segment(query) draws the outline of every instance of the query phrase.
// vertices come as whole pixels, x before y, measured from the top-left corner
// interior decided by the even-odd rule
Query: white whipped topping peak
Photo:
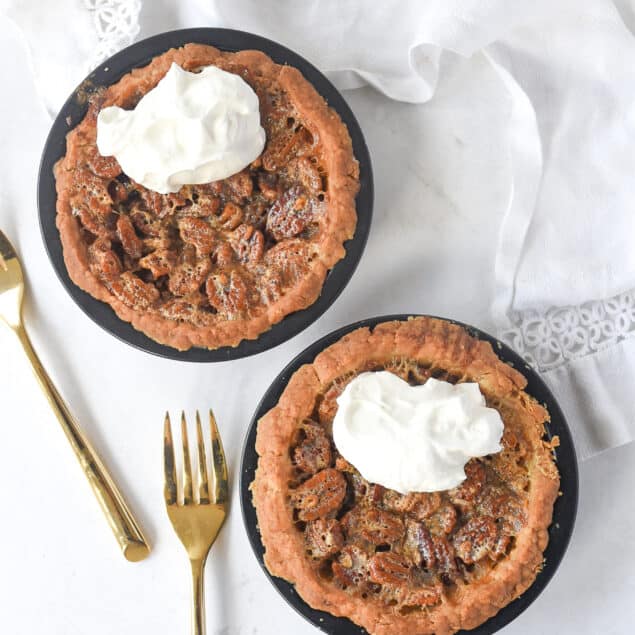
[[[259,101],[255,92],[241,77],[212,66],[204,67],[199,73],[190,73],[174,63],[155,88],[144,95],[133,110],[125,110],[115,106],[107,107],[100,111],[97,122],[97,147],[103,156],[115,156],[124,172],[143,186],[161,193],[177,192],[183,184],[199,184],[226,178],[240,171],[259,156],[265,146],[266,134],[260,123]]]
[[[464,466],[470,459],[498,452],[502,449],[500,442],[504,427],[499,412],[488,407],[477,383],[453,384],[431,378],[421,385],[412,386],[392,373],[382,371],[362,373],[351,381],[337,400],[338,408],[333,424],[333,439],[339,453],[358,470],[365,479],[401,493],[442,491],[458,486],[465,478]]]

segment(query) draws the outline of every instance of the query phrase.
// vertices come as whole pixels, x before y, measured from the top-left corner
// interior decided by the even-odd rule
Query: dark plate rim
[[[530,588],[488,620],[473,630],[460,630],[457,635],[492,635],[519,616],[542,592],[557,570],[569,545],[575,522],[578,504],[579,486],[577,460],[573,439],[560,406],[543,380],[523,359],[508,346],[480,329],[456,320],[429,315],[412,313],[380,316],[361,320],[337,329],[317,340],[294,358],[276,377],[261,399],[251,420],[243,443],[240,473],[240,502],[244,525],[254,554],[264,574],[282,596],[296,611],[320,630],[333,635],[365,635],[367,631],[346,618],[336,617],[326,612],[315,610],[303,601],[289,582],[271,575],[265,567],[263,558],[264,550],[260,537],[255,509],[249,487],[254,478],[258,458],[255,448],[257,422],[278,400],[291,375],[303,364],[312,362],[318,353],[351,331],[364,327],[374,328],[378,323],[395,320],[403,321],[411,317],[433,317],[464,327],[472,336],[489,342],[502,360],[520,370],[528,380],[526,391],[547,407],[551,420],[547,426],[548,437],[559,435],[561,445],[555,450],[556,460],[561,477],[561,496],[556,500],[552,523],[549,529],[550,540],[545,553],[545,565]]]
[[[337,299],[355,272],[367,242],[372,218],[374,191],[371,159],[362,131],[352,111],[341,94],[316,67],[296,53],[277,43],[257,35],[238,30],[214,28],[193,28],[165,32],[134,43],[100,64],[71,94],[55,119],[45,142],[38,173],[38,214],[42,238],[51,263],[62,285],[82,311],[103,329],[127,344],[160,357],[191,362],[212,362],[233,360],[263,352],[281,344],[300,333],[320,317]],[[109,305],[90,296],[71,281],[64,263],[61,242],[55,222],[55,181],[52,171],[54,163],[65,154],[65,138],[70,129],[83,117],[86,107],[81,98],[88,88],[112,84],[133,68],[145,65],[154,57],[171,48],[181,46],[190,42],[208,44],[227,51],[254,49],[263,51],[277,63],[289,64],[297,68],[336,111],[348,128],[353,144],[353,150],[360,167],[360,190],[356,199],[358,219],[354,237],[345,243],[346,255],[327,274],[320,296],[311,306],[287,316],[256,339],[243,341],[237,347],[225,347],[214,350],[195,348],[183,351],[159,344],[134,328],[131,324],[119,319]]]

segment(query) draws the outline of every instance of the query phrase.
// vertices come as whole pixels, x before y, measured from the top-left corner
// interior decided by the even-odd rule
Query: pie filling
[[[106,96],[103,91],[94,95],[85,120],[69,137],[64,169],[72,171],[68,195],[72,213],[80,223],[82,240],[88,247],[89,269],[112,294],[131,309],[196,326],[207,326],[219,321],[247,319],[262,312],[309,272],[328,201],[328,174],[319,139],[310,132],[284,91],[271,79],[221,58],[214,65],[242,76],[252,87],[260,99],[261,121],[268,139],[262,155],[235,176],[209,184],[184,186],[176,193],[163,195],[147,189],[126,176],[115,159],[99,155],[95,139],[95,120]],[[142,96],[137,91],[129,92],[117,105],[127,109],[133,108]]]
[[[363,599],[373,597],[405,615],[433,606],[460,593],[461,587],[478,582],[502,561],[514,546],[516,535],[526,526],[529,485],[527,458],[531,448],[520,426],[515,425],[513,416],[506,416],[505,405],[487,397],[487,405],[499,411],[505,423],[502,452],[471,460],[466,466],[466,480],[457,488],[442,492],[401,494],[364,480],[354,467],[339,455],[332,441],[331,426],[337,407],[336,399],[350,380],[360,372],[389,370],[413,385],[423,384],[430,376],[455,383],[463,380],[438,368],[407,359],[397,359],[385,364],[370,363],[356,372],[339,378],[319,395],[312,415],[298,426],[290,451],[293,473],[288,499],[296,530],[302,532],[306,552],[317,577],[352,596]]]

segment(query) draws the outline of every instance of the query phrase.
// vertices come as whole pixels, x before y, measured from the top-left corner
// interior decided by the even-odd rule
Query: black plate
[[[124,341],[147,352],[174,359],[199,362],[225,361],[255,354],[276,346],[301,332],[325,312],[340,294],[354,273],[365,246],[370,228],[373,203],[373,180],[370,156],[360,127],[343,97],[322,73],[296,53],[272,41],[253,34],[229,29],[197,28],[179,30],[163,33],[136,43],[118,53],[99,66],[70,96],[55,119],[44,148],[39,171],[38,204],[41,229],[48,253],[57,274],[67,291],[84,312],[107,331]],[[157,343],[118,318],[108,304],[98,301],[75,285],[70,279],[64,263],[60,236],[55,224],[56,193],[53,166],[66,152],[65,136],[84,117],[87,107],[85,96],[87,87],[107,86],[114,83],[134,68],[146,65],[156,56],[171,48],[181,46],[191,42],[209,44],[225,51],[256,49],[264,52],[276,62],[295,66],[339,115],[347,127],[352,140],[354,153],[360,165],[360,189],[356,199],[358,221],[354,237],[345,244],[347,255],[328,273],[320,296],[313,305],[286,317],[256,340],[244,341],[236,347],[224,347],[213,351],[194,348],[183,352]]]
[[[567,548],[572,532],[576,515],[578,496],[578,476],[576,455],[572,439],[562,411],[548,388],[535,371],[528,367],[524,360],[506,345],[478,329],[453,320],[446,320],[464,327],[474,337],[490,342],[499,357],[522,372],[528,380],[526,392],[546,406],[551,416],[551,421],[547,426],[547,437],[558,435],[561,443],[555,452],[558,467],[561,477],[561,494],[554,506],[553,521],[549,529],[549,543],[545,552],[545,565],[530,588],[521,596],[502,609],[494,616],[478,627],[469,631],[459,631],[465,635],[491,635],[513,620],[533,602],[545,587],[557,569]],[[300,598],[291,584],[280,578],[271,576],[264,565],[263,558],[264,551],[257,523],[257,518],[249,486],[254,479],[258,458],[255,448],[257,421],[276,405],[290,377],[301,365],[312,362],[318,353],[338,340],[346,334],[360,327],[373,327],[381,322],[407,319],[408,315],[392,315],[367,319],[336,330],[317,341],[302,352],[278,375],[259,404],[250,425],[244,444],[241,469],[241,504],[245,526],[256,557],[266,575],[288,603],[309,621],[324,632],[334,635],[363,635],[368,632],[345,618],[335,617],[328,613],[313,609]]]

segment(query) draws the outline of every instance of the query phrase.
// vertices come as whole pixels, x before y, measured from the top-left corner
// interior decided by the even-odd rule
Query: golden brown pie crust
[[[277,405],[259,420],[256,444],[259,461],[252,489],[268,571],[293,583],[300,596],[312,607],[351,619],[374,635],[446,635],[478,626],[526,590],[541,569],[553,507],[559,488],[559,475],[554,462],[552,444],[543,441],[548,412],[523,390],[527,382],[522,374],[497,358],[490,344],[472,337],[463,328],[438,319],[419,317],[355,330],[319,354],[312,364],[304,365],[291,377]],[[490,406],[499,409],[505,425],[503,452],[470,462],[469,478],[459,488],[440,494],[420,495],[419,507],[406,506],[404,497],[366,482],[330,447],[314,443],[320,426],[329,434],[336,394],[359,371],[387,369],[416,384],[432,375],[450,381],[477,381]],[[413,562],[411,537],[405,536],[404,526],[417,528],[425,539],[446,548],[435,555],[418,542]],[[370,550],[368,567],[356,569],[350,542]],[[504,543],[485,540],[483,551],[477,552],[484,535],[468,531],[475,526],[494,528]],[[439,506],[452,512],[450,525],[438,529]],[[382,524],[372,526],[359,522],[359,517],[387,517]],[[327,487],[313,486],[312,470],[331,483]],[[342,498],[338,470],[346,479],[347,494]],[[475,472],[485,476],[480,483],[472,479]],[[443,553],[454,555],[441,567]],[[435,514],[424,508],[435,500]],[[390,533],[403,531],[399,539]],[[316,530],[322,541],[315,542]]]
[[[190,44],[155,57],[148,66],[133,70],[112,86],[97,91],[91,98],[87,115],[67,136],[67,154],[56,164],[57,218],[67,270],[73,282],[99,300],[110,304],[118,316],[156,341],[183,350],[193,346],[209,348],[238,345],[243,339],[254,339],[289,314],[312,304],[319,295],[328,270],[345,255],[344,242],[353,236],[356,223],[355,198],[359,185],[358,168],[346,126],[307,80],[293,67],[276,64],[261,51],[222,52],[211,46]],[[100,108],[114,104],[129,109],[163,77],[173,62],[190,71],[211,64],[242,76],[258,93],[267,140],[263,155],[235,177],[202,186],[184,186],[176,195],[156,195],[123,175],[115,159],[100,156],[96,147],[96,118]]]

